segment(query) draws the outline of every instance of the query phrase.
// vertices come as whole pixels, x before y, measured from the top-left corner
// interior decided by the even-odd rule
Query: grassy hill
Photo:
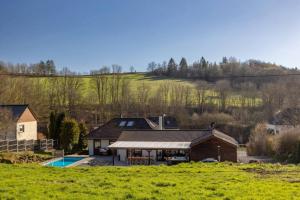
[[[134,98],[136,95],[138,87],[144,84],[150,87],[150,97],[156,94],[157,90],[163,86],[161,85],[166,85],[166,84],[170,86],[170,91],[174,87],[178,86],[189,87],[190,89],[190,100],[192,105],[196,105],[197,101],[197,89],[199,82],[194,80],[188,79],[173,78],[167,77],[151,76],[144,73],[137,73],[135,74],[121,74],[121,78],[129,81],[129,85]],[[229,97],[226,102],[227,106],[239,106],[244,102],[252,101],[253,99],[241,96],[241,94],[237,93],[231,93]],[[217,105],[221,103],[218,97],[218,93],[212,89],[208,89],[205,93],[206,98],[205,102]],[[92,77],[83,77],[83,85],[81,91],[83,96],[87,96],[93,87],[91,81]],[[257,97],[254,104],[259,106],[261,103],[261,98]],[[110,78],[113,76],[111,75],[104,75]],[[213,84],[208,84],[212,87],[213,87]]]
[[[81,167],[60,169],[35,165],[14,165],[0,164],[0,199],[273,199],[299,199],[300,195],[300,166],[292,165],[288,166],[274,165],[270,164],[266,165],[219,163],[211,163],[207,164],[199,163],[191,163],[175,166],[144,166],[122,167]]]

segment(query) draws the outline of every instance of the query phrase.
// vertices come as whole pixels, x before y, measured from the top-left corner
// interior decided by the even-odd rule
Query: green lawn
[[[217,163],[208,164],[194,163],[169,167],[164,166],[102,167],[68,168],[62,169],[58,168],[44,167],[37,165],[16,165],[0,164],[0,199],[173,199],[273,199],[300,199],[300,166],[260,165]]]

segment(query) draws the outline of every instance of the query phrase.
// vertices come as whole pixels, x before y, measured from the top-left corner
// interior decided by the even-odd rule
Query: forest
[[[257,123],[268,121],[279,109],[298,107],[300,94],[299,88],[300,82],[298,78],[299,72],[298,68],[288,68],[271,63],[255,60],[249,60],[242,62],[232,57],[224,57],[220,63],[212,63],[203,58],[190,64],[183,57],[178,65],[173,58],[166,62],[160,63],[150,62],[146,72],[136,72],[133,66],[129,72],[123,72],[120,65],[104,66],[85,74],[74,72],[67,68],[57,69],[53,60],[41,61],[35,64],[13,64],[0,62],[0,104],[29,104],[36,113],[39,119],[40,129],[46,132],[51,111],[56,113],[63,112],[68,116],[86,124],[90,128],[98,126],[114,117],[125,116],[155,116],[164,114],[176,117],[181,128],[207,128],[211,122],[216,122],[217,125],[226,129],[231,128],[237,128],[247,135]]]

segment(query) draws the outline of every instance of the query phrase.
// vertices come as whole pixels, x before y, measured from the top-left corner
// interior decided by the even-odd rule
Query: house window
[[[132,127],[134,125],[134,121],[130,121],[127,123],[127,127]]]
[[[101,147],[101,141],[99,140],[95,140],[94,143],[94,148],[97,149]]]
[[[18,132],[25,132],[25,126],[26,125],[22,124],[18,126]]]
[[[142,157],[142,150],[140,149],[134,149],[133,152],[133,156],[136,157]]]
[[[126,121],[121,121],[119,124],[120,127],[124,127],[126,123]]]

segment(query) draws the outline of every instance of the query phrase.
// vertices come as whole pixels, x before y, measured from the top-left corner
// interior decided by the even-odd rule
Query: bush
[[[195,128],[210,128],[211,123],[214,122],[218,125],[219,124],[223,124],[230,123],[234,122],[234,120],[232,116],[225,113],[203,113],[202,115],[198,116],[193,116],[192,120],[195,125]]]
[[[10,152],[12,153],[1,153],[0,156],[0,163],[14,164],[19,163],[28,163],[41,162],[46,160],[52,157],[49,155],[36,154],[32,152],[26,152],[14,153]]]
[[[269,134],[268,133],[265,125],[259,123],[251,133],[249,138],[249,142],[247,144],[247,154],[253,156],[253,155],[260,156],[269,156],[274,154],[273,150],[274,142],[273,137]]]
[[[286,162],[299,163],[300,161],[300,131],[298,130],[294,130],[275,136],[275,144],[274,149],[276,153],[275,155],[278,160]]]

